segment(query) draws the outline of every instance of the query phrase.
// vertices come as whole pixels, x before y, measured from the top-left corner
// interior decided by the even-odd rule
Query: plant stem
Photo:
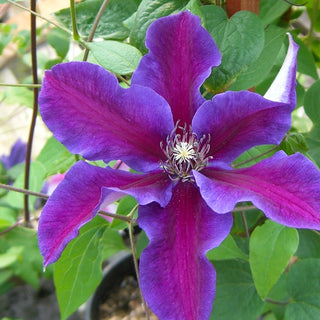
[[[20,225],[24,223],[24,222],[23,218],[22,220],[20,220],[15,223],[11,226],[4,230],[0,232],[0,236],[2,236],[9,232]],[[31,220],[38,220],[38,217],[34,217],[36,218],[32,218]]]
[[[111,213],[101,210],[97,212],[99,213],[98,214],[104,215],[109,217],[124,221],[125,222],[130,223],[132,222],[132,218],[124,215],[115,214]]]
[[[115,74],[117,78],[124,82],[124,83],[128,85],[128,87],[130,87],[130,83],[123,77],[119,74]]]
[[[27,191],[29,188],[30,173],[31,157],[32,147],[37,116],[38,110],[38,98],[39,88],[34,86],[33,91],[33,109],[29,132],[25,162],[25,172],[24,187]],[[30,15],[31,35],[31,52],[32,70],[33,84],[38,84],[37,65],[37,60],[36,27],[36,16],[33,14]],[[30,221],[29,202],[29,198],[28,194],[24,194],[24,219],[27,225]],[[36,0],[31,0],[30,7],[31,11],[36,11]]]
[[[257,209],[255,206],[251,205],[246,205],[248,206],[240,206],[233,209],[232,212],[240,212],[248,210],[252,210]]]
[[[14,191],[20,193],[29,195],[34,196],[45,199],[48,199],[49,197],[49,196],[45,194],[32,191],[19,188],[18,188],[8,185],[0,183],[0,188],[5,189],[10,191]]]
[[[286,301],[277,301],[272,299],[266,298],[265,297],[265,302],[271,303],[274,304],[283,306],[289,304],[290,302],[290,300]]]
[[[34,88],[40,88],[41,86],[41,84],[12,84],[4,83],[0,83],[0,87],[19,87]]]
[[[19,188],[4,184],[0,183],[0,188],[5,189],[11,191],[13,191],[31,196],[34,196],[45,199],[49,199],[49,195],[24,189]],[[99,214],[107,216],[113,218],[121,220],[126,222],[131,223],[136,222],[131,218],[133,217],[111,213],[101,210],[97,213]]]
[[[319,236],[320,236],[320,232],[316,230],[311,230],[318,235]]]
[[[87,42],[91,42],[92,41],[97,27],[103,13],[109,1],[110,0],[104,0],[104,1],[101,6],[96,17],[91,31],[89,36],[87,40]],[[86,61],[88,57],[89,51],[88,47],[87,49],[86,47],[84,54],[83,61]]]
[[[138,262],[136,256],[136,250],[134,241],[133,237],[133,233],[132,220],[129,223],[129,233],[131,248],[133,255],[134,265],[137,278],[137,280],[139,288],[140,288],[140,282],[139,269]],[[148,308],[141,291],[140,289],[140,293],[143,307],[146,315],[146,319],[148,320],[150,319],[149,316]],[[132,219],[133,218],[134,211],[135,212],[139,205],[137,204],[131,211],[129,215]]]
[[[244,228],[245,233],[247,238],[251,237],[250,236],[248,227],[246,219],[245,213],[246,212],[242,211],[240,212],[242,221]]]
[[[73,38],[75,41],[79,41],[80,38],[77,27],[76,18],[75,5],[74,0],[70,0],[70,9],[71,15],[72,27],[73,33],[72,31],[73,37]]]

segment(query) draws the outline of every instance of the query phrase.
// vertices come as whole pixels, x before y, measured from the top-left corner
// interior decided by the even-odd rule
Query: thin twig
[[[100,210],[99,212],[98,210],[98,214],[104,215],[109,217],[124,221],[129,223],[129,224],[134,222],[134,220],[130,217],[123,215],[116,214],[107,212],[102,210]]]
[[[96,17],[92,28],[88,38],[87,41],[87,42],[91,42],[92,41],[97,27],[104,11],[109,1],[110,0],[104,0],[104,1],[101,6]],[[88,57],[89,51],[88,47],[87,49],[86,47],[84,54],[83,61],[86,61]]]
[[[288,0],[284,0],[285,2],[293,6],[299,7],[304,6],[309,2],[307,1],[302,4],[296,4],[292,2],[291,2]]]
[[[0,183],[0,188],[5,189],[10,191],[14,191],[20,193],[32,196],[34,196],[45,199],[47,199],[50,197],[46,194],[41,193],[37,192],[36,192],[29,190],[19,188],[4,184]]]
[[[232,212],[242,212],[247,210],[251,210],[258,209],[254,206],[252,205],[249,205],[245,206],[240,206],[233,209]]]
[[[79,41],[80,37],[80,36],[78,32],[76,20],[75,4],[75,0],[70,0],[70,10],[71,14],[72,28],[73,32],[71,33],[73,34],[73,38],[75,41]]]
[[[24,223],[24,219],[20,219],[22,220],[19,220],[11,226],[4,230],[0,232],[0,236],[2,236],[9,232],[20,225]],[[37,217],[35,217],[30,220],[31,221],[38,220],[39,218]]]
[[[138,262],[136,256],[136,250],[134,241],[133,236],[133,232],[132,221],[130,221],[129,224],[129,233],[131,248],[133,255],[134,265],[137,278],[137,281],[140,289],[140,283],[139,269]],[[146,315],[146,319],[148,320],[150,319],[149,316],[148,308],[145,300],[142,294],[141,289],[140,292],[143,307]],[[134,212],[135,212],[139,205],[137,204],[132,210],[129,215],[129,216],[133,217]]]
[[[23,189],[8,185],[0,183],[0,188],[24,194],[31,196],[34,196],[45,199],[49,199],[49,195],[42,193],[36,192],[29,190]],[[117,219],[130,223],[134,223],[136,221],[130,217],[123,215],[116,214],[107,212],[102,210],[101,210],[97,212],[99,213],[98,214],[104,215],[109,217]]]
[[[4,83],[0,83],[0,87],[19,87],[34,88],[40,88],[41,86],[41,84],[12,84]]]
[[[25,172],[24,187],[27,191],[29,188],[30,173],[31,161],[31,157],[32,147],[35,129],[38,110],[38,98],[39,88],[35,87],[33,89],[33,109],[28,138],[26,155],[25,160]],[[33,14],[30,15],[31,19],[30,21],[31,27],[31,52],[32,70],[33,84],[38,84],[37,65],[37,60],[36,27],[36,16]],[[29,200],[28,196],[26,193],[24,196],[24,219],[26,224],[30,223]],[[30,7],[32,12],[36,10],[36,0],[31,0]]]
[[[271,303],[274,304],[283,306],[289,304],[290,302],[290,300],[286,301],[277,301],[272,299],[266,298],[265,297],[265,302]]]
[[[128,85],[128,87],[130,87],[130,83],[122,76],[119,74],[115,74],[117,78],[124,82],[124,83]]]
[[[247,222],[246,219],[245,212],[243,211],[240,212],[242,221],[243,224],[246,237],[249,238],[250,236],[250,235]]]
[[[318,235],[319,236],[320,236],[320,232],[316,230],[311,230]]]
[[[36,12],[35,13],[35,9],[29,9],[23,6],[16,2],[11,0],[8,0],[6,1],[13,5],[20,8],[21,9],[28,12],[33,15],[40,18],[41,19],[58,28],[66,32],[71,35],[72,35],[72,32],[66,28],[56,23],[55,22],[48,19],[41,15]]]

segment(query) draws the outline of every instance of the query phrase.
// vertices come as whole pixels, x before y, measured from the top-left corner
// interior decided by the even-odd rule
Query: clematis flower
[[[0,160],[6,169],[8,170],[12,167],[16,165],[25,161],[25,156],[27,148],[27,147],[26,143],[25,143],[19,139],[14,143],[14,144],[11,149],[9,155],[2,155],[0,156]]]
[[[16,165],[24,162],[27,149],[27,144],[22,141],[23,140],[17,139],[16,141],[11,148],[9,155],[1,155],[0,158],[0,165],[2,162],[2,164],[7,171]],[[10,176],[8,171],[7,183],[10,185],[13,184],[14,180],[13,177]]]
[[[249,168],[233,169],[231,163],[243,152],[256,145],[280,143],[291,124],[291,112],[295,105],[295,79],[297,46],[290,37],[290,44],[284,64],[265,97],[246,91],[221,93],[208,102],[200,94],[200,86],[209,75],[212,67],[220,65],[221,56],[210,34],[201,26],[200,19],[187,11],[156,20],[148,29],[145,43],[150,52],[143,57],[132,78],[132,86],[127,89],[120,88],[116,78],[99,66],[83,62],[72,62],[58,65],[46,72],[39,100],[41,115],[54,136],[72,152],[82,155],[85,159],[110,161],[119,158],[138,173],[93,166],[81,160],[72,167],[49,199],[41,215],[39,225],[39,243],[45,266],[56,261],[69,241],[78,235],[79,228],[95,216],[100,208],[126,195],[134,196],[139,204],[138,223],[150,239],[150,244],[142,253],[140,261],[141,290],[149,306],[161,320],[203,320],[209,318],[215,293],[216,274],[213,265],[206,259],[206,252],[220,244],[229,233],[232,225],[232,211],[238,202],[251,201],[271,219],[287,226],[320,229],[320,174],[313,163],[300,154],[288,156],[281,152]]]

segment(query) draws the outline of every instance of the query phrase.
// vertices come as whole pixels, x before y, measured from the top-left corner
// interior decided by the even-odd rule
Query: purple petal
[[[264,96],[265,98],[273,101],[282,102],[290,105],[292,109],[296,106],[296,92],[295,94],[296,81],[297,54],[300,47],[293,41],[292,36],[288,32],[289,40],[289,46],[287,54],[283,64],[278,74],[274,80],[270,87]]]
[[[252,167],[234,170],[220,170],[216,168],[207,168],[200,172],[194,172],[194,176],[197,184],[203,197],[207,203],[212,209],[219,213],[229,212],[233,209],[237,202],[246,201],[252,201],[255,206],[263,211],[267,217],[281,224],[291,227],[320,229],[320,172],[312,162],[302,155],[297,153],[291,156],[286,156],[283,152],[279,152],[271,158],[262,161]]]
[[[164,176],[163,172],[158,172],[146,174],[137,174],[106,168],[95,167],[83,162],[77,162],[69,171],[50,197],[43,209],[40,217],[39,226],[39,244],[40,250],[44,258],[44,266],[54,262],[59,258],[66,245],[74,238],[78,235],[80,227],[93,218],[100,208],[117,200],[126,194],[134,196],[140,204],[145,204],[156,201],[163,206],[169,202],[171,195],[171,191],[172,185],[170,179]]]
[[[14,143],[14,144],[11,149],[10,153],[8,156],[4,155],[1,156],[0,159],[4,166],[7,170],[14,166],[15,165],[24,162],[25,160],[26,153],[27,147],[26,143],[25,143],[19,139]]]
[[[44,121],[56,138],[66,146],[71,152],[80,154],[90,160],[103,160],[108,161],[116,159],[120,159],[126,162],[132,167],[139,171],[147,171],[157,168],[159,160],[164,157],[160,144],[173,129],[173,123],[171,111],[165,100],[150,89],[136,86],[126,89],[120,87],[116,78],[99,66],[84,62],[72,62],[55,66],[52,70],[46,72],[39,100],[40,112]]]
[[[230,164],[240,154],[254,146],[264,144],[279,144],[286,132],[290,129],[291,123],[291,109],[285,104],[268,100],[255,93],[246,91],[238,92],[233,92],[229,91],[215,96],[212,100],[205,103],[198,110],[193,120],[192,127],[199,137],[210,134],[211,139],[210,153],[215,161],[223,161]]]
[[[150,87],[166,99],[171,107],[175,123],[180,120],[182,124],[186,123],[190,124],[193,116],[198,107],[202,104],[204,100],[200,94],[199,88],[204,81],[210,74],[211,68],[219,65],[221,61],[221,56],[211,36],[201,25],[200,18],[186,11],[172,16],[161,18],[152,23],[147,32],[146,39],[146,45],[150,52],[143,57],[137,69],[133,75],[132,83]]]
[[[209,208],[201,197],[198,190],[193,184],[186,182],[177,184],[173,191],[173,196],[167,207],[163,208],[154,203],[140,207],[138,220],[139,224],[146,232],[150,240],[150,244],[142,253],[140,260],[141,289],[147,303],[160,320],[204,320],[209,318],[215,293],[215,272],[213,266],[207,259],[205,255],[207,251],[219,245],[229,233],[232,225],[232,214],[218,215]]]

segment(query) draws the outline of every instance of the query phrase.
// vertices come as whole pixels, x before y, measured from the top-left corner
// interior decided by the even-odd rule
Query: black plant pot
[[[100,320],[99,310],[102,303],[106,301],[115,288],[119,287],[123,279],[128,276],[132,276],[136,277],[135,272],[132,254],[128,252],[119,252],[110,259],[108,264],[103,273],[103,278],[101,282],[93,294],[88,301],[86,305],[85,320]]]

